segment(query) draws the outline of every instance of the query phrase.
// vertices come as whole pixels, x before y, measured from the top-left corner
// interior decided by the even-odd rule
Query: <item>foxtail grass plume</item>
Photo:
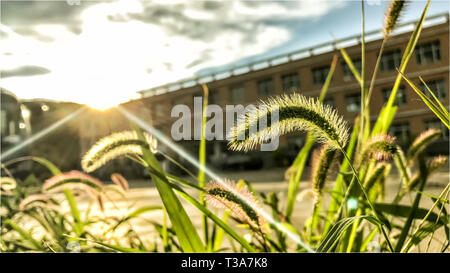
[[[134,131],[124,131],[122,132],[115,133],[103,138],[96,143],[84,156],[81,163],[82,167],[85,172],[92,172],[99,168],[111,160],[123,155],[130,154],[135,154],[142,155],[142,148],[148,148],[155,153],[157,146],[157,140],[151,135],[147,133],[143,133],[146,141],[139,140],[137,133]]]
[[[51,207],[53,204],[52,200],[47,196],[43,194],[32,194],[27,197],[20,202],[19,206],[19,210],[23,211],[30,208],[35,207]]]
[[[127,191],[129,188],[129,184],[128,182],[121,174],[117,173],[113,173],[111,176],[111,178],[112,182],[116,184],[118,186],[125,191]]]
[[[441,136],[441,131],[438,129],[428,129],[428,130],[421,133],[414,141],[408,151],[407,156],[410,165],[412,164],[414,159],[424,150],[426,149],[426,147],[436,140]]]
[[[309,98],[293,92],[292,94],[271,98],[266,101],[262,101],[258,108],[247,112],[245,116],[241,117],[237,124],[230,132],[228,137],[230,140],[229,145],[230,149],[248,151],[269,140],[294,131],[307,131],[315,138],[317,142],[328,144],[331,149],[340,149],[346,145],[348,137],[348,130],[347,125],[343,118],[337,114],[336,110],[329,106],[323,104],[318,100],[313,98]],[[260,123],[261,119],[267,119],[267,124],[266,128],[261,128],[256,132],[251,132],[250,128],[257,128]],[[278,121],[274,122],[272,116],[278,115]]]
[[[448,162],[448,158],[445,156],[437,156],[430,160],[430,161],[428,164],[428,171],[429,173],[433,172],[441,167]]]
[[[314,194],[314,203],[318,203],[320,199],[327,177],[332,166],[334,161],[335,157],[337,151],[335,149],[331,149],[328,145],[324,145],[315,151],[313,156],[313,160],[314,164],[312,168],[311,179],[312,183],[312,187]]]
[[[378,161],[383,160],[388,160],[395,154],[397,150],[397,146],[395,144],[395,138],[387,134],[379,134],[370,138],[364,145],[360,154],[358,162],[360,164],[367,161],[367,160],[374,159]]]
[[[407,191],[411,191],[413,189],[418,185],[421,180],[421,177],[419,172],[416,172],[408,182],[406,188]]]
[[[43,185],[42,188],[43,191],[50,191],[58,188],[62,186],[70,185],[75,187],[82,188],[84,191],[86,186],[96,191],[101,191],[103,187],[103,183],[99,180],[89,175],[83,173],[79,171],[73,171],[64,173],[54,176],[51,178],[46,180]]]
[[[258,230],[265,231],[265,225],[264,218],[259,214],[255,208],[259,207],[259,206],[254,196],[248,190],[247,186],[237,187],[236,184],[230,181],[225,181],[227,187],[219,183],[214,182],[210,182],[205,189],[206,193],[207,202],[211,205],[218,208],[229,209],[234,215],[236,217],[254,229]]]
[[[0,188],[1,190],[6,192],[14,190],[16,188],[17,184],[14,178],[8,177],[1,177],[0,180]]]
[[[375,185],[375,183],[379,180],[386,174],[385,170],[387,169],[390,164],[384,163],[378,163],[368,176],[364,183],[364,187],[367,192],[369,192],[371,188]]]
[[[427,164],[427,175],[429,175],[436,170],[448,162],[448,158],[444,156],[437,156],[430,160]],[[412,177],[406,187],[407,190],[410,191],[416,187],[418,185],[422,178],[421,177],[420,172],[416,172]]]
[[[404,187],[406,187],[409,180],[410,180],[411,176],[411,172],[407,165],[406,157],[405,156],[403,150],[399,147],[397,147],[397,151],[394,156],[394,161],[395,163],[397,168],[401,174]]]
[[[392,0],[386,12],[385,17],[385,21],[383,31],[384,36],[387,37],[389,36],[396,26],[400,18],[402,11],[406,5],[408,1],[400,0]]]

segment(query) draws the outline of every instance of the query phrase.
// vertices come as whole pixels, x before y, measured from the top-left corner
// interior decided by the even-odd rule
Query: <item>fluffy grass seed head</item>
[[[373,169],[368,176],[364,183],[364,188],[368,193],[375,184],[378,181],[386,174],[385,170],[387,169],[389,164],[385,163],[378,163]]]
[[[435,171],[436,170],[441,167],[448,162],[448,157],[444,156],[437,156],[430,160],[430,161],[428,164],[428,170],[430,173]]]
[[[72,171],[60,174],[46,180],[42,186],[42,190],[46,192],[59,188],[59,187],[68,185],[85,190],[85,187],[89,187],[89,188],[99,192],[103,189],[103,183],[99,180],[89,175],[83,173],[79,171]]]
[[[225,181],[227,187],[217,182],[210,182],[205,189],[208,203],[213,206],[218,208],[229,209],[237,218],[251,226],[253,229],[260,230],[265,232],[265,222],[263,217],[256,210],[259,206],[255,198],[248,189],[247,186],[239,187],[234,183],[230,181]]]
[[[29,208],[34,207],[51,207],[53,204],[52,200],[47,196],[43,194],[33,194],[28,196],[20,202],[19,206],[19,210],[23,211]]]
[[[315,204],[319,202],[327,177],[332,166],[336,155],[336,150],[329,147],[329,145],[324,145],[315,151],[313,157],[313,165],[311,174],[312,188],[314,195],[314,202]]]
[[[8,192],[13,190],[16,188],[17,184],[14,178],[8,177],[0,177],[0,189],[3,191]]]
[[[111,176],[111,178],[112,182],[116,184],[118,186],[125,191],[127,191],[129,188],[129,184],[128,182],[121,174],[117,173],[113,173]]]
[[[369,139],[364,145],[361,152],[359,157],[358,164],[363,164],[361,163],[368,161],[366,160],[374,159],[378,161],[383,160],[389,160],[392,156],[392,155],[396,153],[397,149],[397,145],[395,145],[395,138],[387,134],[377,134]]]
[[[436,140],[441,136],[441,130],[437,129],[428,129],[428,130],[421,133],[414,141],[409,149],[407,153],[407,158],[409,162],[410,166],[412,164],[414,160],[422,151],[426,149],[426,147]]]
[[[108,162],[120,156],[128,154],[142,154],[142,147],[148,148],[155,153],[157,146],[157,140],[151,135],[144,132],[143,134],[146,140],[146,142],[140,140],[136,132],[134,131],[124,131],[122,132],[115,133],[101,139],[84,155],[81,164],[84,171],[89,173],[94,171]]]
[[[259,106],[239,117],[238,123],[230,132],[228,136],[230,149],[248,151],[269,140],[294,131],[307,131],[315,138],[317,142],[327,144],[333,149],[339,149],[347,144],[348,132],[347,124],[342,117],[337,114],[336,110],[329,106],[322,104],[319,100],[312,98],[308,98],[302,95],[296,93],[292,93],[268,99],[267,101],[262,101]],[[261,119],[266,120],[267,126],[264,128],[259,128]],[[278,121],[273,117],[278,115]],[[250,130],[255,127],[259,130]]]
[[[427,169],[429,175],[431,173],[442,166],[447,163],[448,159],[446,156],[437,156],[430,160],[427,164]],[[421,177],[420,172],[416,172],[408,182],[406,186],[406,190],[409,191],[413,190],[419,183],[421,181]]]
[[[401,13],[403,9],[406,5],[407,1],[401,0],[392,0],[387,10],[386,10],[384,27],[383,29],[383,33],[385,37],[389,36],[392,31],[393,31],[399,20]]]

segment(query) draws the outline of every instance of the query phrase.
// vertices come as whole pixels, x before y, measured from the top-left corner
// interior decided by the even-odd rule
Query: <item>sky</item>
[[[231,0],[215,1],[137,1],[133,0],[101,1],[56,0],[52,1],[1,1],[0,24],[0,86],[25,99],[39,98],[84,103],[100,109],[139,97],[137,91],[253,61],[301,49],[306,47],[361,33],[361,2],[348,0],[254,1]],[[365,4],[367,32],[382,28],[385,10],[389,2],[378,0],[368,0]],[[416,20],[420,15],[426,2],[417,0],[409,3],[400,22]],[[428,16],[449,11],[449,1],[432,1]]]

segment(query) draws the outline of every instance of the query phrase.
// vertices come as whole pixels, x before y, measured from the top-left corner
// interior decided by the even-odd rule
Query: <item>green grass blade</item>
[[[428,0],[426,5],[418,22],[417,23],[415,28],[406,47],[404,54],[403,54],[399,70],[401,73],[398,73],[391,93],[388,101],[386,105],[387,110],[385,114],[390,112],[390,107],[391,109],[393,105],[397,95],[397,91],[399,87],[402,78],[402,74],[405,70],[410,58],[412,55],[415,47],[419,38],[426,15],[431,2],[431,0]],[[391,123],[383,117],[380,118],[384,121],[383,128],[383,132],[387,132],[388,128],[389,128]]]
[[[340,169],[340,173],[337,178],[335,186],[332,192],[332,199],[328,209],[328,213],[327,216],[328,220],[325,224],[323,234],[324,235],[327,233],[333,221],[335,212],[337,211],[340,204],[339,197],[344,195],[344,177],[343,173],[347,172],[349,168],[349,164],[345,159],[341,165]],[[348,146],[346,152],[348,158],[352,159],[355,151],[357,138],[359,134],[359,122],[357,117],[354,122],[354,125]]]
[[[205,252],[204,246],[195,228],[186,212],[170,186],[166,176],[161,177],[151,173],[152,178],[158,191],[162,201],[166,209],[172,224],[172,226],[176,234],[180,244],[184,252]],[[162,170],[155,156],[146,148],[142,147],[143,157],[147,165],[162,174]],[[139,129],[135,129],[141,141],[145,141],[145,138]]]
[[[359,72],[355,68],[351,59],[348,55],[344,48],[339,48],[341,54],[346,63],[351,71],[353,75],[360,85],[362,84],[361,80],[361,76]]]
[[[447,111],[436,97],[434,97],[438,103],[440,105],[437,105],[427,96],[410,81],[406,76],[401,73],[400,73],[403,78],[413,89],[419,96],[431,111],[449,128],[450,128],[449,115],[448,111]],[[434,96],[433,92],[427,87],[430,92]]]
[[[74,220],[74,225],[77,236],[81,236],[83,234],[84,224],[82,221],[81,217],[74,195],[73,195],[71,190],[67,188],[64,189],[64,194],[68,202],[69,207],[71,212],[71,214]]]
[[[149,211],[157,210],[161,210],[163,208],[160,206],[147,206],[135,210],[128,215],[124,218],[119,221],[116,225],[111,228],[112,231],[116,230],[119,226],[128,221],[134,218],[138,217],[142,214]]]
[[[203,92],[203,103],[201,135],[199,151],[199,161],[200,167],[198,171],[198,183],[199,187],[204,188],[205,186],[205,174],[204,169],[206,161],[206,141],[205,137],[206,129],[207,114],[208,100],[209,92],[208,88],[206,84],[202,84]],[[208,222],[207,217],[203,214],[202,221],[205,244],[209,245],[209,237]],[[201,205],[205,205],[204,195],[203,191],[200,191],[199,196]]]
[[[293,170],[292,174],[289,180],[288,192],[288,196],[286,210],[286,216],[288,220],[292,215],[298,191],[298,188],[305,164],[308,157],[310,151],[315,142],[315,139],[309,133],[306,138],[305,144],[300,151],[291,167]],[[338,61],[338,56],[334,55],[332,60],[328,74],[319,96],[319,101],[323,101],[325,97],[328,90],[329,85],[331,81]]]
[[[394,204],[381,203],[374,204],[376,210],[378,211],[398,217],[406,218],[410,216],[409,215],[411,210],[411,206]],[[449,220],[444,217],[440,217],[435,213],[433,212],[428,215],[427,221],[432,222],[438,222],[442,224],[447,224]],[[417,208],[412,215],[412,219],[422,219],[428,214],[428,209]]]
[[[423,84],[427,89],[430,94],[431,94],[433,98],[440,107],[443,113],[446,113],[448,117],[449,114],[447,110],[441,102],[436,96],[434,93],[428,86],[422,78],[422,77],[419,76],[419,78]]]
[[[4,219],[4,224],[8,225],[17,232],[18,232],[22,239],[29,242],[34,246],[36,250],[38,250],[42,249],[42,247],[41,243],[34,239],[31,234],[27,231],[18,226],[18,225],[11,220],[10,219],[6,219],[5,221]]]
[[[218,217],[213,213],[205,206],[196,200],[191,196],[185,192],[180,189],[176,190],[181,196],[192,204],[200,210],[203,214],[209,218],[220,227],[233,238],[238,242],[246,249],[250,252],[255,252],[255,249],[243,238],[239,235],[224,222]]]
[[[322,241],[317,250],[317,252],[329,252],[338,242],[340,238],[350,225],[354,222],[359,219],[364,219],[376,225],[380,224],[376,218],[372,216],[368,215],[361,215],[363,216],[358,216],[346,218],[342,219],[335,224],[330,230]]]
[[[34,161],[42,165],[48,169],[54,177],[62,172],[50,161],[44,158],[35,156],[25,156],[23,157],[15,158],[6,162],[3,164],[5,167],[10,165],[13,164],[24,161],[28,161],[29,160]]]

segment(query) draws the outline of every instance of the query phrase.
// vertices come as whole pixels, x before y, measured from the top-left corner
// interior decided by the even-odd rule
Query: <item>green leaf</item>
[[[35,249],[35,250],[39,250],[43,248],[42,247],[41,243],[36,240],[32,237],[31,233],[25,230],[20,227],[15,223],[9,219],[5,219],[7,220],[4,220],[4,224],[8,225],[13,229],[18,232],[21,237],[24,241],[30,242],[31,244]]]
[[[298,191],[298,188],[305,164],[308,157],[310,151],[316,140],[308,133],[305,144],[302,148],[291,167],[293,171],[289,181],[288,192],[288,197],[286,211],[286,216],[289,220],[293,212],[296,199]],[[324,99],[328,90],[329,85],[332,79],[338,60],[338,56],[334,55],[332,60],[328,74],[319,96],[319,101],[323,102]]]
[[[111,228],[111,230],[115,230],[122,224],[130,220],[139,216],[144,213],[150,211],[163,209],[162,208],[161,206],[147,206],[135,210],[132,212],[127,216],[126,217],[121,219],[115,226]]]
[[[367,215],[361,215],[363,216],[358,216],[346,218],[342,219],[335,224],[330,230],[322,241],[317,250],[317,252],[329,252],[338,242],[340,238],[349,226],[354,222],[359,219],[364,219],[378,226],[381,224],[375,217]]]
[[[400,74],[403,78],[413,89],[419,96],[424,102],[431,111],[450,129],[449,113],[436,97],[432,91],[426,86],[435,99],[436,102],[437,100],[438,105],[434,102],[426,95],[419,89],[408,79],[407,80],[406,76],[399,72]]]
[[[83,232],[84,225],[81,219],[80,213],[78,209],[74,195],[73,195],[71,190],[65,187],[64,191],[64,195],[65,195],[68,202],[70,208],[71,214],[74,220],[74,225],[75,231],[78,236],[82,236],[81,235]]]
[[[344,48],[339,48],[340,52],[348,66],[353,74],[355,78],[359,83],[361,86],[361,77],[359,71],[357,71],[353,64],[352,60],[351,59],[348,55]]]
[[[387,111],[384,113],[386,114],[390,113],[391,108],[392,108],[397,95],[397,91],[400,85],[402,77],[401,73],[404,73],[409,60],[413,53],[415,47],[419,38],[426,15],[431,2],[431,0],[428,0],[426,5],[418,22],[417,23],[404,52],[402,58],[399,70],[399,72],[396,78],[393,88],[386,106]],[[384,116],[380,116],[384,123],[382,131],[386,133],[390,126],[391,122]]]
[[[410,212],[412,208],[410,206],[394,204],[382,203],[375,203],[374,205],[376,210],[385,213],[398,217],[406,218],[409,217]],[[437,213],[432,212],[428,215],[427,221],[431,222],[435,222],[437,221],[442,224],[447,224],[449,220],[444,217],[438,217]],[[422,219],[428,214],[428,209],[416,208],[412,217],[414,219]]]
[[[153,180],[168,214],[172,224],[172,226],[176,234],[183,251],[188,252],[205,252],[204,246],[196,230],[178,198],[176,196],[169,184],[168,179],[164,176],[158,176],[151,172],[151,176]],[[147,165],[150,168],[162,174],[162,170],[155,156],[147,148],[141,147],[143,153],[143,157]],[[140,140],[145,141],[145,138],[137,127],[136,130]]]

